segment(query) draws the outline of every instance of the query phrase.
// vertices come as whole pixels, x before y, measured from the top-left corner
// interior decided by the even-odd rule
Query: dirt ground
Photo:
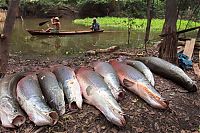
[[[114,125],[107,120],[97,109],[92,106],[83,103],[83,109],[76,112],[70,112],[66,107],[66,112],[59,120],[57,124],[51,127],[50,126],[36,127],[32,122],[27,119],[26,123],[17,129],[7,129],[0,126],[0,132],[3,133],[66,133],[140,133],[196,133],[200,132],[200,91],[189,93],[185,92],[183,88],[171,81],[154,74],[156,83],[155,87],[157,91],[161,93],[162,96],[169,100],[169,109],[165,110],[154,109],[137,96],[127,90],[126,93],[125,98],[121,101],[119,103],[126,114],[125,118],[127,123],[126,126],[121,128]],[[100,55],[90,56],[86,55],[75,57],[54,58],[34,57],[30,58],[26,57],[11,55],[9,62],[8,74],[11,73],[23,71],[37,71],[43,68],[47,68],[52,65],[57,64],[63,64],[72,67],[78,67],[82,65],[89,66],[91,61],[100,60],[105,61],[113,58],[117,58],[119,55],[105,54],[98,54]],[[197,85],[199,86],[200,82],[192,70],[186,72],[193,80],[197,81]]]

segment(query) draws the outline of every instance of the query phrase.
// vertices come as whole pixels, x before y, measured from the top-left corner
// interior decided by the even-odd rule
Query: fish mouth
[[[196,92],[197,90],[197,86],[194,82],[189,90],[191,92]]]
[[[69,109],[75,111],[73,110],[78,110],[78,106],[75,101],[71,102],[69,105]]]
[[[55,125],[57,122],[59,118],[58,114],[55,112],[51,112],[50,111],[49,116],[52,120],[52,121],[51,125]]]
[[[162,109],[166,109],[170,106],[167,105],[169,105],[169,101],[168,101],[164,98],[160,97],[153,93],[151,93],[147,91],[146,93],[147,93],[146,97],[144,97],[144,99],[147,103],[151,104],[149,105],[155,108]]]
[[[108,103],[107,107],[108,107],[107,111],[105,112],[104,113],[104,114],[109,121],[116,125],[120,127],[124,127],[126,125],[126,121],[124,117],[124,112],[123,111],[119,111],[119,109],[117,109],[117,108],[113,106]]]
[[[149,101],[153,104],[150,105],[155,108],[162,109],[167,109],[169,105],[169,101],[168,101],[164,99],[159,99],[155,98],[154,101]]]
[[[118,94],[118,100],[121,101],[125,96],[125,92],[124,91],[120,91]]]
[[[121,126],[123,126],[123,128],[126,124],[126,121],[124,117],[123,118],[122,120],[121,118]]]
[[[24,116],[20,115],[19,115],[15,117],[12,122],[13,125],[19,127],[20,126],[25,122],[26,118]]]
[[[62,108],[57,109],[59,113],[59,114],[61,117],[64,113],[65,115],[65,107],[60,107]]]
[[[126,121],[123,115],[122,118],[121,117],[120,122],[118,126],[123,127],[126,125]]]
[[[40,115],[42,114],[38,115],[36,113],[36,116],[32,115],[29,116],[30,120],[34,122],[37,126],[41,126],[48,125],[52,126],[56,124],[58,120],[59,117],[56,111],[53,111],[46,114],[44,114]]]
[[[114,113],[113,114],[113,117],[108,117],[106,118],[114,124],[120,127],[124,127],[126,125],[126,121],[122,113],[118,112],[115,112],[114,110],[110,112]]]
[[[141,96],[146,102],[150,104],[150,106],[155,107],[153,108],[164,109],[168,108],[169,102],[170,101],[168,101],[164,98],[163,98],[155,93],[151,92],[148,88],[147,86],[139,84],[140,87],[139,88],[143,87],[144,92],[140,95],[144,95],[142,96]]]

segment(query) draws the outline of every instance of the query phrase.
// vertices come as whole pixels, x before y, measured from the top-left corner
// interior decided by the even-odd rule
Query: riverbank
[[[61,117],[56,125],[52,127],[46,126],[42,127],[38,127],[34,125],[31,121],[27,120],[26,123],[17,129],[7,129],[0,126],[0,131],[3,132],[23,133],[32,132],[52,133],[59,132],[105,132],[105,133],[112,132],[118,133],[147,132],[163,132],[167,133],[172,132],[193,133],[197,133],[200,129],[199,123],[200,119],[200,114],[199,110],[200,106],[199,102],[200,100],[200,91],[192,93],[185,93],[183,88],[171,81],[154,74],[156,84],[155,85],[156,90],[161,93],[162,96],[169,100],[169,110],[161,110],[155,109],[151,107],[137,96],[132,93],[127,91],[124,99],[119,102],[126,115],[126,119],[127,123],[125,127],[121,128],[115,126],[108,121],[106,119],[98,110],[91,106],[84,103],[83,105],[83,109],[73,113],[67,108],[65,114]],[[111,53],[102,53],[104,54],[90,55],[85,55],[57,58],[39,57],[31,57],[19,56],[11,55],[9,60],[8,75],[15,72],[26,71],[37,71],[42,69],[49,68],[51,65],[60,64],[66,65],[75,68],[82,66],[89,66],[91,62],[98,60],[105,61],[110,59],[119,57],[119,55],[115,55]],[[140,56],[143,52],[143,56],[146,56],[143,49],[122,49],[118,51],[134,54],[138,53]],[[197,86],[200,86],[200,82],[194,74],[193,70],[191,70],[186,72],[193,80],[197,81]],[[149,54],[155,56],[158,52],[154,49],[149,49]]]

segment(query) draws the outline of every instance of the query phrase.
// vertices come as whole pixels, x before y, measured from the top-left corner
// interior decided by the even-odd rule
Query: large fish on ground
[[[73,110],[76,109],[80,108],[81,110],[82,106],[82,103],[83,101],[81,92],[80,87],[80,86],[77,79],[76,78],[74,71],[69,67],[64,66],[62,65],[58,65],[60,66],[55,66],[53,69],[53,73],[55,74],[58,81],[61,84],[64,91],[64,92],[69,104],[69,109]]]
[[[166,61],[157,57],[140,57],[135,60],[137,60],[142,61],[145,65],[149,67],[151,71],[155,73],[171,80],[185,88],[187,90],[191,92],[193,92],[197,91],[197,86],[194,81],[192,81],[190,77],[188,77],[182,69],[174,65],[173,64]]]
[[[21,126],[25,121],[26,119],[25,115],[21,109],[17,101],[16,96],[16,92],[15,90],[17,86],[18,81],[25,76],[23,75],[25,74],[19,73],[11,75],[10,75],[0,80],[0,114],[1,122],[4,127],[13,128]]]
[[[48,104],[60,114],[58,115],[63,115],[65,112],[65,106],[64,95],[63,91],[60,87],[57,80],[55,75],[51,72],[47,70],[45,71],[46,70],[42,71],[37,74],[38,78],[41,88],[46,100],[47,100]]]
[[[111,91],[111,92],[115,98],[115,99],[120,100],[124,98],[124,93],[121,87],[120,88],[120,83],[116,73],[112,66],[108,63],[107,62],[103,62],[97,61],[99,62],[94,62],[93,64],[94,66],[94,70],[101,75],[104,79],[104,80],[107,84]]]
[[[37,126],[50,125],[54,125],[56,124],[58,120],[58,116],[57,112],[52,110],[46,103],[40,87],[39,84],[38,80],[37,75],[33,73],[34,74],[30,74],[20,80],[17,85],[17,99],[19,103],[24,110],[28,115],[30,120],[34,122]]]
[[[107,85],[104,81],[102,77],[97,73],[88,68],[84,67],[82,67],[76,71],[77,78],[80,84],[83,95],[89,104],[94,106],[102,112],[108,120],[115,124],[119,126],[125,126],[126,122],[124,117],[123,114],[124,114],[119,105],[111,93],[111,92]]]
[[[139,71],[144,74],[144,76],[148,79],[152,86],[155,86],[155,83],[153,75],[149,68],[143,63],[139,61],[133,60],[125,60],[126,63],[131,66],[135,68]]]
[[[156,91],[143,74],[134,68],[128,65],[121,63],[120,63],[115,60],[110,60],[109,62],[113,67],[116,71],[120,80],[121,84],[125,87],[139,96],[143,99],[150,105],[153,107],[162,109],[166,109],[168,106],[168,105],[164,98],[162,98],[160,94]]]

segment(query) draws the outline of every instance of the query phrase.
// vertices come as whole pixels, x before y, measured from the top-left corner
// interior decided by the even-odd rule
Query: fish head
[[[42,97],[32,97],[28,99],[26,102],[22,100],[20,100],[22,104],[21,105],[28,115],[30,120],[34,122],[37,126],[50,125],[51,125],[51,126],[56,124],[58,120],[59,117],[57,112],[52,110],[53,109],[50,109],[44,101],[45,100],[40,98]]]
[[[33,113],[29,115],[29,119],[34,122],[37,126],[50,125],[52,126],[56,124],[58,120],[59,116],[58,115],[55,111],[52,111],[47,113],[43,112],[33,112]]]
[[[193,80],[191,84],[190,82],[190,87],[187,89],[191,92],[196,92],[198,88],[196,82],[194,81]]]
[[[121,87],[119,83],[113,82],[112,81],[110,78],[104,78],[104,80],[107,84],[109,88],[110,88],[112,93],[116,100],[121,100],[125,97],[125,93]]]
[[[155,89],[151,86],[152,85],[148,85],[148,86],[141,83],[137,83],[137,87],[139,92],[140,90],[139,94],[143,99],[153,107],[156,108],[160,109],[164,109],[168,108],[169,102],[164,98],[160,96],[162,95],[157,94],[159,93],[155,91],[155,92],[150,91]],[[153,88],[151,89],[150,89],[151,87]]]
[[[65,102],[61,99],[62,100],[58,100],[60,101],[56,107],[56,111],[57,109],[59,113],[59,115],[63,115],[65,112]]]
[[[116,99],[120,101],[125,98],[125,91],[120,87],[121,88],[120,91],[117,92],[118,99]]]
[[[163,98],[161,96],[154,88],[150,83],[147,83],[143,80],[140,81],[136,80],[124,79],[123,84],[124,82],[124,86],[139,96],[144,100],[150,105],[155,108],[164,109],[168,108],[168,102]]]
[[[126,121],[123,115],[124,115],[124,113],[112,105],[108,103],[110,102],[106,101],[110,99],[98,99],[98,96],[96,96],[96,100],[95,98],[93,102],[92,100],[93,104],[93,105],[97,105],[99,107],[97,107],[104,115],[107,119],[107,120],[116,125],[122,127],[126,125]]]
[[[118,126],[122,127],[126,125],[126,121],[124,117],[124,113],[123,112],[119,112],[116,108],[115,110],[111,105],[109,108],[109,112],[108,112],[104,114],[109,121]]]
[[[12,128],[21,126],[25,121],[26,119],[19,106],[14,103],[13,100],[9,100],[9,98],[2,98],[1,101],[2,106],[1,106],[2,108],[0,112],[1,112],[0,114],[1,114],[0,116],[2,123],[5,127],[10,127]]]

